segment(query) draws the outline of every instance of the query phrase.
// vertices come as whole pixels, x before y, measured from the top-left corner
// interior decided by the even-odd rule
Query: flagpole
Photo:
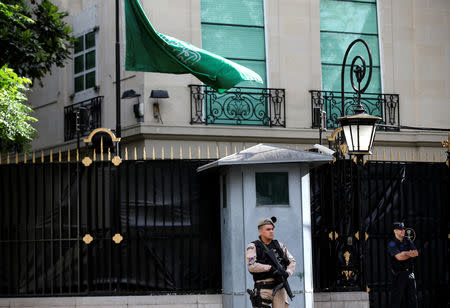
[[[116,121],[116,137],[121,138],[121,115],[120,94],[121,90],[120,85],[121,80],[120,79],[120,52],[119,19],[119,0],[116,0],[115,7],[115,11],[116,33],[115,54],[116,66]],[[120,147],[118,142],[117,145],[117,155],[120,156]]]

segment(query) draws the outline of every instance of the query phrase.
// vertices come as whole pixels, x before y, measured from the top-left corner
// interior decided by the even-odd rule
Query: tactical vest
[[[271,259],[267,255],[264,247],[261,241],[257,240],[252,242],[256,248],[256,261],[262,264],[273,265]],[[285,270],[290,263],[288,258],[286,257],[277,240],[272,240],[278,255],[282,258],[280,263]],[[259,273],[251,273],[255,282],[260,280],[264,280],[270,278],[275,278],[271,272],[263,272]]]

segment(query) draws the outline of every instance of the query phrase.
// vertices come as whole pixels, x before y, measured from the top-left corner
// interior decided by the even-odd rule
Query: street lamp
[[[376,131],[376,123],[380,121],[382,118],[367,114],[361,103],[361,94],[365,92],[369,85],[372,73],[372,58],[370,50],[366,42],[361,39],[357,39],[350,44],[345,54],[342,66],[341,81],[342,113],[342,117],[338,119],[338,121],[343,129],[344,135],[347,145],[349,154],[357,156],[357,162],[361,163],[363,159],[364,155],[370,155]],[[344,116],[344,82],[345,64],[350,50],[358,41],[364,44],[367,50],[369,57],[369,73],[367,81],[364,87],[361,89],[361,83],[365,76],[366,72],[366,62],[361,56],[357,56],[353,59],[350,70],[351,84],[357,95],[357,106],[354,110],[355,115]],[[362,61],[362,65],[355,65],[358,60]],[[357,87],[355,84],[353,75],[355,75],[357,83]]]

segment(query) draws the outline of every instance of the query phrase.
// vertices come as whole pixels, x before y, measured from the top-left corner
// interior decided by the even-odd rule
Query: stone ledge
[[[356,308],[358,307],[363,308],[369,308],[370,305],[369,300],[369,294],[365,292],[319,292],[314,294],[314,308]]]
[[[96,297],[92,296],[86,297],[46,297],[24,298],[0,298],[0,307],[45,307],[54,308],[58,307],[63,308],[113,308],[164,308],[203,308],[207,307],[222,308],[222,294],[212,294],[210,295],[175,295],[153,296],[100,296]]]

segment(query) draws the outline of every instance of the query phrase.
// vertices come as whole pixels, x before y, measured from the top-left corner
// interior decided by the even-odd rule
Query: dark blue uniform
[[[388,243],[388,250],[391,257],[391,269],[393,276],[393,280],[391,294],[391,307],[395,308],[406,307],[417,307],[417,303],[416,286],[414,272],[414,258],[409,258],[402,261],[396,259],[394,256],[404,251],[416,250],[416,248],[410,239],[405,237],[402,242],[395,238]]]

